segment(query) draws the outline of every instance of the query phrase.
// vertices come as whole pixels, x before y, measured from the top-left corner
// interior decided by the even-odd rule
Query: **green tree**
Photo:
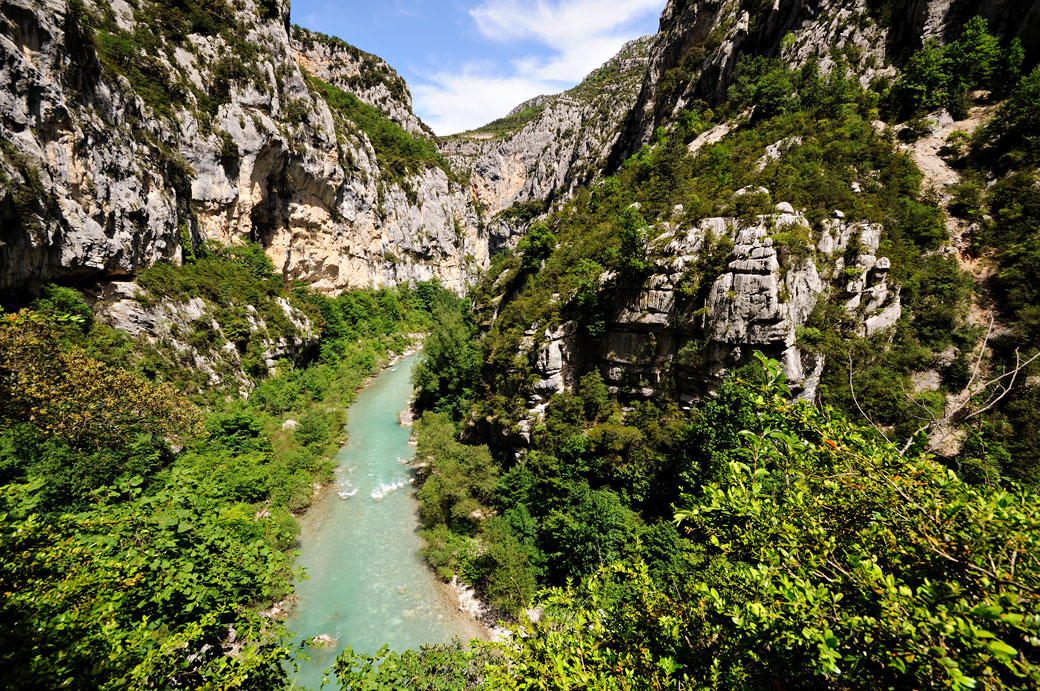
[[[53,284],[46,284],[43,288],[40,295],[31,305],[31,309],[36,312],[53,316],[66,315],[78,318],[77,322],[84,334],[89,331],[93,322],[93,313],[80,292],[72,288]]]
[[[475,338],[475,326],[455,307],[441,307],[432,315],[433,327],[424,342],[422,359],[415,371],[414,380],[417,391],[417,401],[422,407],[450,410],[456,418],[464,413],[465,402],[472,394],[482,365],[483,355],[479,344]]]
[[[23,311],[8,318],[0,328],[0,422],[5,426],[22,422],[32,423],[42,434],[56,436],[77,447],[89,449],[118,448],[132,442],[141,433],[177,439],[199,430],[199,416],[194,407],[168,386],[151,384],[134,374],[105,364],[75,349],[67,350],[62,347],[52,326],[32,313]]]
[[[517,253],[522,256],[522,270],[529,272],[536,272],[540,267],[543,261],[551,255],[556,245],[556,239],[549,227],[544,223],[539,222],[532,225],[528,231],[519,241],[517,247]]]

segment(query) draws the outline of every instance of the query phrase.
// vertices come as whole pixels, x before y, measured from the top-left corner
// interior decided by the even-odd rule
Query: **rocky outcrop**
[[[253,304],[242,307],[246,333],[228,334],[216,316],[219,310],[197,296],[185,302],[155,301],[138,285],[128,282],[102,284],[91,292],[92,308],[96,320],[156,348],[156,352],[206,377],[205,387],[224,386],[246,395],[253,386],[252,374],[273,373],[280,359],[298,361],[317,345],[319,334],[317,328],[304,313],[294,307],[284,298],[274,297],[275,308],[285,315],[289,328],[273,329]],[[260,360],[250,367],[261,371],[247,372],[246,357],[236,340],[240,342],[255,339]]]
[[[360,50],[340,39],[295,26],[292,29],[292,47],[297,61],[305,72],[356,96],[362,101],[377,108],[393,121],[412,134],[432,136],[432,132],[412,111],[411,93],[407,84],[395,70],[378,57]]]
[[[865,86],[877,75],[896,73],[892,65],[900,65],[930,37],[949,42],[957,37],[965,21],[978,14],[990,20],[991,29],[1006,41],[1017,36],[1024,44],[1030,65],[1040,58],[1040,6],[1030,0],[894,0],[880,4],[865,0],[778,0],[749,14],[744,0],[669,0],[661,19],[660,30],[650,47],[648,71],[636,104],[628,116],[608,167],[614,169],[651,139],[656,127],[672,123],[677,112],[701,100],[712,108],[724,101],[737,64],[744,55],[778,58],[795,69],[814,59],[825,73],[831,69],[836,55],[851,63]]]
[[[0,290],[31,287],[41,282],[131,274],[157,261],[179,262],[204,241],[260,241],[287,279],[302,279],[331,294],[353,286],[390,284],[439,277],[447,287],[462,291],[487,263],[487,243],[467,190],[447,164],[432,157],[410,162],[403,174],[378,146],[392,121],[421,140],[429,135],[411,112],[407,87],[383,62],[339,42],[300,31],[291,39],[286,1],[210,2],[189,17],[154,0],[125,0],[115,3],[10,0],[0,6]],[[350,92],[376,113],[337,112],[353,104],[330,104],[308,75]]]
[[[520,424],[521,434],[529,430],[553,393],[574,389],[579,377],[590,368],[599,367],[608,385],[625,398],[673,397],[688,403],[718,386],[727,371],[750,363],[755,350],[781,361],[797,396],[813,399],[823,368],[823,359],[799,340],[819,300],[843,300],[854,331],[866,336],[893,326],[902,313],[898,288],[888,284],[889,259],[876,256],[882,229],[876,224],[845,221],[839,211],[813,236],[808,219],[783,202],[774,213],[749,222],[731,218],[708,218],[689,228],[658,225],[653,269],[640,286],[619,290],[605,335],[599,342],[582,337],[574,323],[529,331],[520,352],[530,352],[537,380],[528,396],[529,418]],[[697,267],[709,240],[733,243],[722,272],[716,276],[702,275]]]
[[[514,118],[527,114],[529,119],[502,131],[490,126],[449,138],[441,148],[457,166],[470,171],[472,195],[482,214],[489,219],[491,252],[513,246],[526,229],[524,221],[496,215],[514,205],[526,202],[569,198],[578,186],[589,181],[601,172],[617,140],[620,125],[633,105],[646,70],[650,37],[628,43],[612,60],[588,76],[578,87],[559,95],[538,97],[522,104],[509,114]]]

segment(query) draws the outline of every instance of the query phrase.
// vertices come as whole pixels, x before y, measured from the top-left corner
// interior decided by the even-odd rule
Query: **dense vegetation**
[[[290,593],[296,524],[292,514],[308,508],[314,482],[328,482],[343,415],[355,390],[391,349],[400,352],[428,323],[435,305],[456,300],[434,283],[413,288],[355,291],[330,299],[302,288],[288,292],[259,247],[210,249],[194,263],[181,267],[156,265],[138,277],[141,304],[157,309],[202,299],[207,313],[184,338],[191,350],[128,336],[96,322],[78,290],[49,285],[30,308],[0,316],[0,545],[3,633],[0,672],[5,688],[38,688],[41,679],[62,688],[274,688],[284,683],[289,650],[281,624],[262,615],[263,608]],[[312,339],[311,359],[280,360],[270,372],[262,362],[270,342],[301,337]],[[231,347],[240,355],[220,382],[197,376],[196,359]],[[314,332],[302,337],[283,304],[310,318]],[[236,367],[252,388],[247,400],[238,395],[242,380],[230,375]]]
[[[973,487],[927,456],[903,457],[895,446],[830,407],[790,401],[780,364],[763,359],[762,365],[730,378],[701,429],[715,438],[695,445],[702,480],[677,500],[675,518],[682,534],[672,536],[674,558],[665,571],[650,543],[628,542],[628,552],[610,554],[596,574],[572,588],[556,588],[542,595],[542,621],[517,627],[518,641],[469,653],[447,646],[404,655],[359,656],[348,650],[336,664],[340,678],[367,682],[366,688],[396,688],[406,679],[410,688],[616,689],[747,688],[1028,688],[1040,683],[1035,642],[1040,634],[1040,563],[1036,558],[1038,533],[1036,493],[1019,488]],[[723,420],[739,421],[730,431],[713,423]]]
[[[1020,46],[1000,47],[976,18],[950,46],[926,45],[896,82],[862,87],[848,63],[824,74],[812,59],[799,71],[761,57],[741,62],[727,101],[714,112],[695,103],[618,171],[530,227],[515,251],[501,254],[472,294],[476,329],[457,314],[450,329],[433,328],[431,353],[415,379],[428,411],[417,428],[424,483],[420,495],[431,564],[474,585],[506,617],[517,617],[534,600],[545,608],[542,622],[519,627],[523,642],[489,656],[436,647],[408,657],[343,655],[337,673],[380,684],[379,661],[416,685],[509,688],[1003,688],[1036,685],[1037,564],[1019,561],[1034,548],[1038,404],[1035,387],[1020,387],[977,416],[999,387],[971,388],[960,452],[934,459],[921,432],[945,413],[946,396],[961,393],[981,366],[993,378],[1037,353],[1035,271],[1038,71],[1023,74]],[[663,253],[664,221],[688,227],[711,215],[752,220],[782,200],[802,209],[811,226],[773,233],[786,256],[828,262],[814,247],[824,221],[840,208],[848,219],[883,225],[880,255],[891,259],[905,314],[895,328],[868,339],[858,336],[836,280],[799,336],[800,346],[827,356],[817,407],[791,402],[775,362],[740,371],[687,412],[666,395],[646,402],[609,391],[593,355],[623,291],[643,282]],[[973,90],[999,85],[996,117],[972,139],[951,137],[950,155],[967,173],[950,210],[970,221],[976,256],[999,267],[991,284],[978,286],[950,253],[947,211],[896,140],[918,137],[923,115],[940,106],[967,115]],[[574,390],[555,394],[532,429],[523,426],[537,369],[530,338],[569,322],[577,324],[589,365]],[[728,238],[711,236],[682,282],[683,309],[696,315],[733,249]],[[967,320],[969,304],[995,298],[1002,327],[991,333]],[[721,140],[689,156],[687,144],[717,122],[731,125]],[[935,369],[940,388],[916,392],[910,374]],[[483,351],[484,368],[465,365]],[[883,131],[873,124],[883,114],[891,120]]]

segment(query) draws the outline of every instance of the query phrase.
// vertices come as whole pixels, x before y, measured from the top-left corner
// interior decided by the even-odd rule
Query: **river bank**
[[[507,640],[510,635],[509,629],[499,624],[499,619],[490,606],[482,599],[472,587],[462,582],[457,574],[449,581],[438,579],[458,610],[479,626],[484,640],[497,642]],[[414,394],[399,415],[400,425],[412,429],[418,413],[414,407]],[[417,446],[418,441],[413,429],[408,443],[412,446]],[[426,464],[418,464],[413,460],[411,464],[414,472]]]
[[[310,661],[301,661],[297,684],[314,688],[341,650],[349,645],[357,652],[372,654],[385,644],[398,651],[458,639],[487,638],[486,631],[461,608],[455,591],[438,579],[421,554],[418,511],[412,464],[416,447],[409,444],[411,430],[401,424],[400,416],[411,398],[411,375],[417,359],[404,353],[392,358],[357,396],[347,416],[347,441],[339,453],[335,478],[301,520],[300,555],[296,564],[307,570],[308,578],[296,584],[297,601],[285,623],[301,643],[323,635],[328,647],[309,647]]]

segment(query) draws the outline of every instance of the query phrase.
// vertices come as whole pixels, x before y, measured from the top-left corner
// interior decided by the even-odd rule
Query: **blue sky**
[[[441,136],[477,127],[504,115],[516,105],[539,94],[560,92],[579,83],[584,76],[618,52],[624,42],[656,31],[665,0],[313,0],[292,0],[292,22],[337,37],[383,58],[407,80],[412,90],[415,112]]]

